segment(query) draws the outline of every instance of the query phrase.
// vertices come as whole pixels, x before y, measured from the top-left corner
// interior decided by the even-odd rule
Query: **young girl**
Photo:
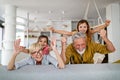
[[[7,67],[8,70],[18,69],[24,66],[29,65],[36,65],[47,64],[51,63],[52,64],[56,67],[62,69],[60,68],[64,68],[64,64],[63,61],[60,56],[58,50],[57,52],[56,44],[56,40],[54,39],[52,39],[51,43],[52,42],[51,46],[55,54],[57,59],[56,59],[50,55],[51,54],[46,55],[41,52],[43,52],[42,49],[43,51],[43,46],[37,43],[33,43],[29,48],[29,52],[30,56],[29,57],[24,59],[20,61],[15,63],[15,60],[18,54],[22,51],[22,47],[18,45],[20,45],[20,39],[19,39],[15,41],[14,44],[14,49],[13,54],[9,63]]]
[[[110,20],[106,20],[105,23],[106,24],[98,25],[100,26],[93,28],[95,29],[90,29],[90,27],[87,20],[82,19],[82,20],[79,21],[77,25],[77,31],[71,32],[66,31],[62,30],[57,30],[52,27],[50,29],[51,31],[56,33],[63,34],[70,36],[71,36],[77,32],[81,32],[79,31],[86,33],[88,38],[91,38],[91,35],[96,32],[98,32],[102,29],[103,29],[109,25],[110,24]]]

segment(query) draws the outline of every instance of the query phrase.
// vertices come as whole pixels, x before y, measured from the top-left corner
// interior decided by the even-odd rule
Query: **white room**
[[[19,80],[18,78],[25,79],[34,79],[38,80],[35,77],[39,76],[38,73],[40,70],[42,77],[39,77],[39,80],[45,77],[45,76],[42,72],[44,73],[44,70],[41,70],[38,66],[34,66],[36,69],[33,68],[33,66],[28,66],[28,70],[27,71],[27,67],[21,69],[20,71],[10,72],[6,70],[5,69],[9,62],[12,56],[14,48],[14,41],[17,39],[21,39],[20,47],[21,45],[27,49],[28,49],[30,45],[38,41],[38,37],[41,35],[46,35],[49,39],[49,41],[51,37],[55,37],[56,39],[56,47],[59,53],[61,54],[62,47],[61,42],[61,37],[67,37],[67,42],[66,44],[67,46],[72,43],[72,36],[69,36],[65,34],[61,34],[52,31],[48,28],[52,27],[57,30],[63,30],[68,32],[72,32],[76,30],[77,30],[77,25],[80,20],[83,19],[87,20],[90,26],[90,28],[94,29],[98,26],[103,25],[105,24],[106,20],[110,20],[110,24],[104,29],[106,30],[108,39],[111,41],[115,48],[115,51],[110,53],[111,54],[107,54],[97,55],[93,58],[97,60],[91,65],[92,64],[85,64],[79,65],[81,64],[73,65],[66,65],[65,69],[61,70],[63,71],[58,70],[58,71],[53,69],[53,67],[49,66],[51,68],[45,70],[47,73],[45,73],[49,76],[43,79],[47,79],[57,80],[66,79],[77,80],[81,77],[78,74],[82,75],[81,79],[86,80],[90,79],[97,80],[102,80],[100,79],[107,80],[119,80],[120,78],[118,75],[120,72],[114,72],[118,70],[119,70],[120,65],[118,64],[113,65],[114,62],[120,63],[120,53],[119,55],[120,50],[119,43],[120,45],[119,39],[120,41],[119,33],[120,35],[119,29],[120,31],[120,0],[0,0],[0,65],[2,70],[0,70],[4,73],[8,72],[8,76],[11,72],[10,79]],[[105,45],[105,43],[101,38],[98,31],[92,35],[92,40],[97,43],[98,42],[103,45]],[[16,62],[21,60],[29,56],[30,55],[23,52],[21,52],[16,58]],[[6,80],[5,75],[0,72],[0,73],[2,80]],[[55,54],[51,50],[50,55],[56,58]],[[17,79],[13,77],[14,73],[19,73],[20,76],[16,75]],[[79,73],[79,67],[81,67],[82,72],[84,73]],[[26,76],[29,76],[33,74],[30,72],[34,72],[32,77],[27,78]],[[103,60],[101,62],[97,61],[99,57]],[[107,77],[102,76],[98,76],[102,74],[109,74],[105,76]],[[59,74],[52,77],[50,77],[56,73],[60,73]],[[48,67],[44,66],[40,67],[43,69]],[[85,77],[85,74],[90,75],[89,77]],[[111,75],[115,76],[117,78],[112,78]],[[106,72],[106,73],[102,72],[105,68]],[[95,73],[98,78],[94,78]],[[109,70],[113,69],[113,73]],[[28,71],[29,75],[25,75]],[[84,71],[85,68],[89,68]],[[68,76],[74,76],[73,78]],[[97,73],[96,69],[97,71],[98,69],[98,75]],[[72,70],[72,71],[69,71],[69,69]],[[25,77],[26,78],[21,78],[21,77]],[[37,72],[37,68],[39,68],[38,70]],[[70,73],[73,71],[74,73]],[[22,75],[22,71],[24,75]],[[76,75],[75,73],[77,70]],[[69,74],[66,76],[64,75]],[[33,69],[33,71],[30,70]],[[63,72],[66,71],[66,73]],[[63,76],[58,76],[61,75]]]

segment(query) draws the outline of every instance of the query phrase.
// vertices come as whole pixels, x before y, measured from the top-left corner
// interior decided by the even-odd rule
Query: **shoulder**
[[[34,61],[35,63],[35,59],[33,58],[31,57],[33,56],[30,56],[26,58],[21,61],[28,63],[28,64],[35,64]]]
[[[29,57],[25,58],[15,63],[15,68],[17,69],[21,67],[26,65],[35,64],[35,62],[32,57]]]
[[[90,46],[94,47],[97,43],[96,43],[92,40],[88,38],[87,41],[87,45]]]
[[[75,51],[74,46],[73,48],[73,43],[72,43],[68,45],[66,49],[67,54],[68,52],[72,52]]]
[[[27,57],[25,61],[30,64],[34,64],[35,60],[35,59],[31,57],[33,56],[28,56],[30,57]]]
[[[67,48],[72,48],[73,47],[73,43],[72,43],[68,45]]]
[[[104,46],[102,44],[98,43],[96,43],[96,42],[92,40],[88,40],[88,43],[87,44],[89,48],[93,49],[102,48]]]
[[[44,55],[43,57],[45,61],[46,60],[53,59],[55,57],[53,56],[54,54],[53,55],[49,54],[48,55]]]

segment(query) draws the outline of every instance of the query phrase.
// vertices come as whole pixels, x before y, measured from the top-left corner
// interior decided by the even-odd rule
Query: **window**
[[[16,22],[17,22],[16,27],[16,39],[21,39],[21,43],[20,44],[21,46],[25,46],[24,37],[24,32],[26,25],[25,26],[26,22],[25,19],[21,18],[22,17],[17,17]]]

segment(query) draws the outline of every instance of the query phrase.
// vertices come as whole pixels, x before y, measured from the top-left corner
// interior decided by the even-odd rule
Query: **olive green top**
[[[120,60],[116,60],[118,61],[116,61],[112,63],[120,63]]]
[[[88,42],[85,52],[84,51],[83,55],[81,55],[77,52],[73,46],[73,44],[68,45],[68,46],[65,53],[66,55],[66,64],[70,63],[73,64],[82,64],[89,63],[89,64],[93,63],[93,58],[95,53],[99,53],[104,54],[112,53],[107,49],[106,45],[101,45],[103,44],[96,43],[90,40],[88,40]]]

